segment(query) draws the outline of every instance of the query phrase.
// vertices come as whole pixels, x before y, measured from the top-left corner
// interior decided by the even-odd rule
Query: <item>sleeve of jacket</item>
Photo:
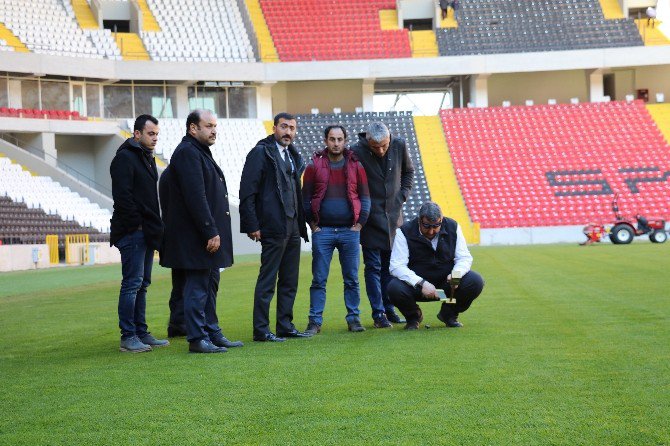
[[[402,141],[402,149],[403,153],[402,158],[401,183],[401,189],[403,196],[405,202],[408,198],[412,189],[414,180],[414,168],[413,163],[410,157],[405,141]]]
[[[174,167],[170,174],[175,176],[181,190],[186,199],[184,201],[186,210],[204,241],[211,239],[219,234],[207,200],[205,189],[203,169],[200,156],[195,148],[188,147],[174,154],[171,164]]]
[[[239,197],[240,197],[240,205],[239,209],[240,215],[240,233],[251,233],[259,230],[260,226],[256,212],[256,201],[260,192],[262,178],[263,150],[262,146],[256,146],[247,156],[243,169],[241,177]]]
[[[134,181],[134,171],[130,160],[123,155],[123,151],[115,156],[110,166],[110,173],[112,181],[112,194],[114,205],[114,210],[118,212],[121,220],[128,230],[138,227],[143,223],[141,211],[136,204],[132,193]]]
[[[371,206],[371,201],[367,177],[365,170],[361,163],[357,161],[358,183],[358,193],[361,204],[361,209],[358,223],[360,223],[363,227],[367,221],[369,217]]]
[[[314,215],[312,214],[311,203],[312,198],[314,189],[314,179],[315,169],[314,164],[310,162],[307,166],[304,172],[303,178],[302,195],[303,206],[305,217],[306,222],[310,223],[314,221]]]

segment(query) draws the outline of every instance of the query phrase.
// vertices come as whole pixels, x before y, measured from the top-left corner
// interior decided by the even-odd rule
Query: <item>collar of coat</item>
[[[272,134],[260,141],[265,150],[266,155],[270,157],[273,163],[277,166],[277,157],[279,154],[276,144],[276,140]],[[304,170],[305,166],[302,158],[293,144],[290,144],[287,148],[290,154],[294,161],[299,175],[301,175]]]
[[[343,154],[345,160],[355,162],[359,161],[358,158],[353,151],[348,148],[345,148]],[[328,149],[326,148],[321,150],[314,153],[312,159],[314,161],[320,158],[328,158]]]
[[[123,150],[129,150],[137,154],[142,162],[145,166],[150,172],[153,176],[157,177],[157,169],[155,165],[155,161],[153,151],[143,146],[137,141],[131,137],[126,140],[119,148],[117,151],[117,153]]]

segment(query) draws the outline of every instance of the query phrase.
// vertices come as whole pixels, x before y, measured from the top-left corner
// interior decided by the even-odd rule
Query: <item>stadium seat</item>
[[[8,158],[0,156],[0,208],[3,218],[0,224],[0,238],[6,243],[43,243],[45,234],[83,233],[97,234],[93,241],[108,241],[108,236],[111,214],[109,210],[101,208],[96,204],[54,181],[50,177],[34,176],[17,164],[11,162]]]
[[[462,0],[456,12],[458,27],[437,29],[438,50],[441,56],[572,50],[592,48],[600,48],[642,46],[643,42],[632,19],[605,19],[598,0],[518,1]]]
[[[479,222],[482,228],[523,227],[585,224],[592,221],[605,223],[613,219],[610,205],[612,194],[616,189],[621,195],[620,205],[623,212],[632,215],[637,212],[650,216],[670,217],[670,205],[667,200],[670,190],[670,148],[657,128],[642,101],[617,101],[608,103],[500,107],[444,110],[440,112],[444,130],[459,184],[472,219]]]
[[[261,0],[261,6],[281,61],[342,60],[411,57],[408,31],[404,29],[400,30],[381,30],[378,10],[397,8],[394,0],[354,0],[331,2],[310,0],[297,2],[290,0]]]

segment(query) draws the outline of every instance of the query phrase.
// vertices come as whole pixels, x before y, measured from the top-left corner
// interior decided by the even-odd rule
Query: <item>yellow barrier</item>
[[[65,240],[65,258],[66,264],[73,264],[77,263],[82,265],[88,263],[89,259],[89,234],[74,234],[72,235],[66,235]]]
[[[50,264],[58,264],[60,260],[59,256],[58,237],[57,235],[46,235],[46,244],[48,245],[49,255]]]

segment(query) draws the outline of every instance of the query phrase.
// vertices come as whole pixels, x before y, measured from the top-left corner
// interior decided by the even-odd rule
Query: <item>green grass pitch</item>
[[[166,348],[143,354],[119,354],[116,308],[121,266],[84,267],[0,274],[0,445],[327,445],[331,444],[472,445],[670,445],[670,246],[636,242],[628,246],[598,245],[594,246],[474,247],[475,268],[487,281],[484,293],[461,318],[464,329],[446,329],[437,319],[438,304],[422,304],[428,329],[405,333],[400,325],[388,330],[372,329],[369,305],[363,291],[361,310],[366,333],[347,333],[339,265],[333,261],[323,332],[312,339],[291,339],[282,344],[251,343],[252,293],[258,269],[258,257],[244,257],[222,275],[217,309],[225,335],[245,341],[245,347],[217,355],[189,355],[183,337]],[[148,297],[147,320],[154,335],[165,336],[168,315],[169,271],[156,267]],[[300,330],[306,327],[310,278],[310,255],[303,255],[300,281],[294,321]]]

